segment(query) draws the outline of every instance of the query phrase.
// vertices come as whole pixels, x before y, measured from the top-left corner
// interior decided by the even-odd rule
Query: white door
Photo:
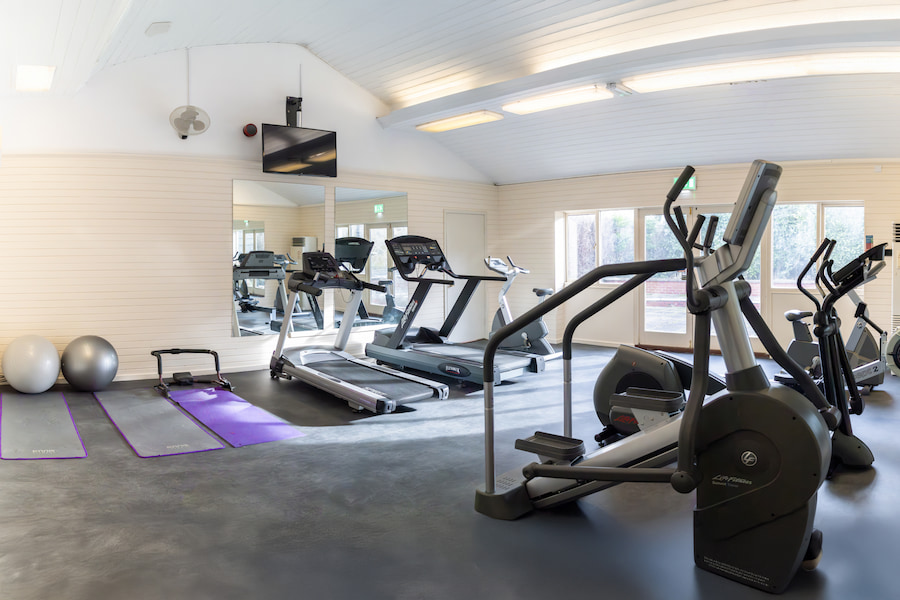
[[[484,265],[484,259],[486,255],[485,232],[485,215],[481,213],[445,212],[445,232],[443,250],[451,267],[455,273],[463,275],[479,275],[488,274]],[[462,342],[485,338],[487,334],[485,310],[486,305],[484,285],[480,284],[449,338],[453,342]],[[457,281],[453,286],[445,286],[445,317],[464,287],[465,281]]]

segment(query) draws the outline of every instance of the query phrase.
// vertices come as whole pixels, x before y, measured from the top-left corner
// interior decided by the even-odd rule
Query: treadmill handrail
[[[488,378],[494,367],[494,358],[502,342],[510,337],[527,324],[545,315],[606,277],[629,275],[643,275],[684,269],[687,261],[683,258],[605,265],[597,267],[563,289],[549,297],[495,332],[490,338],[485,346],[483,363],[485,376],[484,380],[489,383]]]
[[[430,278],[418,276],[413,277],[405,275],[402,271],[398,270],[398,272],[403,279],[407,281],[415,282],[420,283],[431,283],[447,285],[454,285],[454,281],[445,279]]]

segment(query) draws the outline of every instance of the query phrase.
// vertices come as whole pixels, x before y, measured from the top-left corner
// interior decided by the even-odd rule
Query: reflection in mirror
[[[325,190],[323,186],[291,183],[233,180],[233,290],[234,306],[232,326],[232,336],[274,335],[278,333],[283,323],[287,296],[284,284],[291,271],[299,268],[303,252],[315,250],[324,236],[324,212]],[[315,332],[324,328],[322,307],[316,299],[300,295],[299,301],[293,308],[288,326],[295,335],[305,332]]]
[[[396,325],[408,301],[408,283],[397,274],[390,261],[385,241],[394,237],[407,234],[407,195],[403,192],[357,189],[337,187],[335,191],[335,256],[341,261],[339,240],[343,238],[363,238],[373,243],[367,263],[357,274],[360,279],[385,286],[388,292],[366,291],[360,308],[354,318],[354,327]],[[349,298],[343,298],[338,292],[335,296],[335,317],[338,322],[342,319],[343,308]]]

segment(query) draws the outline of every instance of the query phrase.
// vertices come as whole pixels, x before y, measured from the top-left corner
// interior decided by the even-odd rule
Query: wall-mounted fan
[[[202,133],[209,127],[210,119],[207,113],[201,108],[191,105],[184,105],[173,110],[169,117],[169,122],[181,138],[185,139],[190,135],[194,135]]]
[[[186,48],[187,101],[187,104],[176,108],[172,111],[169,117],[169,122],[181,139],[187,139],[188,136],[200,134],[207,130],[210,124],[210,119],[208,114],[202,109],[191,104],[190,99],[190,50]]]

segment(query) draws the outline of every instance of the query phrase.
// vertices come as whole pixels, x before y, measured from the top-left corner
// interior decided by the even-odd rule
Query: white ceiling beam
[[[384,128],[411,128],[418,124],[473,110],[499,110],[501,105],[522,98],[578,85],[617,82],[627,76],[662,70],[749,58],[773,57],[830,50],[855,50],[887,48],[900,48],[900,22],[896,21],[866,22],[866,27],[849,30],[843,22],[791,27],[706,38],[651,48],[595,59],[478,88],[395,110],[377,119]]]

